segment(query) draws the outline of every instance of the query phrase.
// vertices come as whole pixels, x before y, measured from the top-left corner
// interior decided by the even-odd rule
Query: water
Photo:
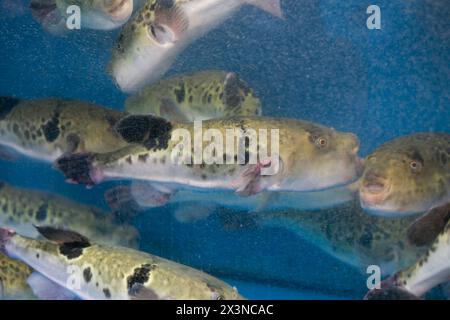
[[[222,69],[236,72],[253,87],[262,101],[265,115],[305,119],[355,133],[361,141],[361,155],[365,155],[381,143],[402,135],[425,131],[450,131],[450,6],[447,0],[377,1],[382,11],[382,30],[367,30],[367,4],[357,0],[341,1],[284,0],[282,4],[286,19],[281,21],[249,6],[244,7],[228,21],[193,44],[177,58],[168,75],[208,69]],[[173,207],[169,205],[139,217],[134,222],[141,232],[141,249],[207,271],[239,287],[244,297],[260,299],[342,299],[360,299],[366,291],[366,275],[330,256],[293,233],[281,228],[264,228],[242,231],[225,231],[215,216],[192,224],[180,224],[172,216]],[[2,45],[0,64],[0,95],[31,99],[46,97],[60,97],[84,100],[120,109],[127,96],[117,89],[105,71],[111,48],[120,30],[108,32],[85,30],[70,33],[67,37],[55,37],[43,31],[27,11],[12,11],[4,6],[8,1],[2,1],[0,20],[0,41]],[[116,184],[107,182],[90,191],[80,186],[66,184],[62,175],[44,163],[23,158],[15,162],[0,162],[0,179],[17,186],[37,188],[64,195],[81,202],[93,204],[107,209],[103,196],[104,191]]]

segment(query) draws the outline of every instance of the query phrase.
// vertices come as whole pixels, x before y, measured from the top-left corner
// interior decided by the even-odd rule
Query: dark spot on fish
[[[48,203],[43,203],[39,208],[36,214],[36,217],[37,221],[41,222],[45,220],[46,220],[47,216],[48,207]]]
[[[91,281],[92,277],[92,273],[90,267],[87,267],[87,268],[83,270],[83,274],[84,280],[85,280],[87,284],[88,283]]]
[[[59,249],[60,253],[66,257],[70,260],[79,257],[83,254],[83,250],[84,248],[89,246],[90,245],[75,243],[68,243],[66,244],[62,244]]]
[[[241,101],[239,93],[239,80],[236,74],[232,73],[227,77],[227,78],[224,89],[225,97],[225,104],[230,107],[235,108],[233,107],[237,107],[240,105]]]
[[[204,181],[205,180],[207,179],[207,175],[206,174],[202,174],[201,177]]]
[[[370,248],[372,247],[373,236],[370,230],[365,229],[363,233],[360,237],[358,241],[363,247]]]
[[[24,135],[26,140],[30,140],[30,134],[28,130],[25,130]]]
[[[176,96],[177,102],[180,103],[184,101],[185,97],[185,86],[184,82],[181,82],[180,88],[174,90],[174,92]]]
[[[111,298],[111,294],[109,289],[108,288],[104,288],[103,291],[104,294],[107,299]]]
[[[414,160],[420,162],[423,166],[424,164],[424,160],[422,156],[418,150],[416,149],[412,149],[411,160]]]
[[[141,143],[148,149],[165,149],[168,147],[168,143],[170,139],[170,134],[172,127],[171,123],[165,119],[149,115],[143,116],[139,115],[129,116],[123,119],[117,124],[115,129],[122,137],[126,141],[130,143]]]
[[[209,94],[208,97],[208,104],[211,104],[212,98],[211,94]]]
[[[193,95],[189,96],[189,103],[192,103],[193,101],[193,96],[191,96]]]
[[[38,252],[36,255],[37,260],[38,259],[40,258],[40,254]]]
[[[125,161],[131,165],[132,163],[132,158],[133,157],[129,156],[125,159],[127,160]]]
[[[148,154],[142,154],[144,155],[139,155],[138,157],[138,161],[146,163],[144,162],[146,162],[148,158]]]
[[[60,133],[59,124],[59,113],[55,112],[51,120],[46,123],[46,124],[42,126],[42,128],[45,138],[48,142],[54,142],[58,137]]]
[[[21,100],[11,97],[0,97],[0,120],[2,120],[6,118],[7,116],[20,101]]]
[[[19,129],[19,127],[17,123],[14,123],[13,126],[13,132],[17,135],[19,135],[20,134]]]
[[[133,274],[127,278],[127,287],[129,291],[132,289],[135,284],[139,284],[143,285],[144,284],[149,280],[150,272],[155,269],[155,265],[148,264],[144,264],[139,267],[135,269],[134,270]]]

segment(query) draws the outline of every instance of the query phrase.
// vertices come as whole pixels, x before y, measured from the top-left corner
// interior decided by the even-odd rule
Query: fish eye
[[[166,30],[163,26],[152,24],[150,24],[148,28],[149,31],[152,38],[160,42],[164,43],[165,38],[164,35],[168,33],[167,32]]]
[[[412,171],[418,173],[416,172],[420,172],[422,168],[422,164],[419,161],[413,160],[411,161],[410,161],[409,165]]]
[[[315,141],[316,146],[320,148],[322,148],[326,147],[328,143],[327,139],[326,139],[322,137],[318,137]]]

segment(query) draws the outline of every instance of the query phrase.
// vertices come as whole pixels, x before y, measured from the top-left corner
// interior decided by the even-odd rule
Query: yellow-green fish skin
[[[149,254],[121,247],[104,246],[89,242],[70,243],[66,244],[42,240],[35,240],[15,234],[5,243],[6,251],[20,259],[46,277],[63,287],[67,288],[83,299],[115,299],[126,300],[135,298],[142,299],[150,298],[148,295],[140,298],[132,291],[137,285],[141,292],[151,293],[151,299],[191,299],[200,300],[223,299],[242,299],[235,289],[215,278],[198,270]],[[80,281],[80,288],[69,288],[72,278]],[[78,270],[76,274],[66,272],[69,267],[73,270]]]
[[[10,147],[28,156],[47,161],[53,161],[64,153],[71,152],[109,152],[123,147],[127,144],[114,130],[114,124],[125,115],[117,110],[108,109],[94,104],[74,100],[54,99],[22,100],[3,96],[0,100],[0,145]]]
[[[33,237],[38,235],[33,225],[49,225],[67,228],[83,233],[101,243],[115,244],[119,244],[124,246],[137,247],[139,236],[137,230],[132,226],[125,224],[118,224],[114,222],[112,214],[103,211],[95,207],[85,205],[74,202],[64,197],[41,191],[14,187],[2,182],[0,185],[0,226],[13,228],[26,235]]]
[[[353,200],[334,208],[310,211],[298,210],[291,210],[255,213],[254,217],[257,223],[262,225],[282,227],[291,231],[325,251],[343,262],[355,267],[365,275],[368,265],[379,265],[383,274],[389,275],[404,267],[408,266],[415,261],[426,251],[426,247],[417,247],[409,244],[407,240],[407,230],[416,217],[412,216],[395,219],[368,215],[361,208],[358,200]]]
[[[200,72],[171,77],[160,81],[143,89],[136,94],[127,99],[125,110],[133,114],[153,114],[173,121],[191,121],[233,116],[250,116],[261,115],[261,102],[247,84],[234,73],[216,70],[209,70]]]
[[[34,298],[33,294],[30,288],[27,283],[27,280],[33,271],[32,269],[25,264],[19,261],[10,258],[4,254],[5,253],[0,252],[0,300],[5,299],[29,299]]]
[[[279,133],[279,147],[280,169],[273,175],[262,176],[258,181],[257,189],[276,191],[286,190],[299,191],[312,191],[349,183],[358,178],[360,167],[358,153],[359,143],[357,137],[350,133],[340,132],[318,124],[294,119],[259,117],[235,117],[208,120],[202,122],[203,132],[209,129],[214,129],[220,132],[223,137],[227,137],[227,129],[259,132],[260,128],[268,131],[267,150],[271,150],[271,133],[277,129]],[[145,180],[162,183],[170,183],[184,185],[195,188],[213,188],[235,190],[245,186],[245,173],[252,164],[241,165],[235,161],[231,164],[189,164],[185,162],[179,163],[173,160],[172,156],[180,142],[179,138],[172,139],[172,135],[182,129],[189,133],[190,137],[195,137],[196,126],[191,123],[176,123],[157,118],[149,117],[150,128],[157,128],[160,132],[151,129],[151,136],[141,144],[133,144],[114,152],[94,155],[90,158],[92,171],[88,174],[94,177],[96,184],[104,179],[120,178]],[[128,131],[131,126],[130,138],[135,138],[135,128],[145,116],[132,116],[120,123],[124,130],[120,130],[125,137]],[[70,170],[74,161],[74,157],[67,157],[58,162],[58,166],[71,180]],[[222,156],[216,156],[221,159],[227,158],[225,147]],[[209,142],[203,140],[203,148],[208,147]],[[146,135],[143,128],[140,132],[145,139]],[[190,155],[194,154],[194,143]]]
[[[365,167],[360,186],[360,196],[362,205],[367,211],[383,215],[398,216],[427,211],[435,207],[441,206],[450,201],[450,133],[418,133],[396,139],[382,145],[365,159]]]

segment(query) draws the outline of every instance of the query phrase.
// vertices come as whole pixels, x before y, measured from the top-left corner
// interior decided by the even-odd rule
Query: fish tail
[[[103,176],[101,170],[94,166],[95,155],[91,153],[80,153],[78,154],[73,154],[65,155],[56,160],[55,164],[56,168],[62,172],[70,183],[82,184],[90,187],[101,182],[103,180]]]
[[[280,0],[243,0],[247,3],[254,6],[259,8],[279,18],[284,19],[283,12],[282,12]]]

